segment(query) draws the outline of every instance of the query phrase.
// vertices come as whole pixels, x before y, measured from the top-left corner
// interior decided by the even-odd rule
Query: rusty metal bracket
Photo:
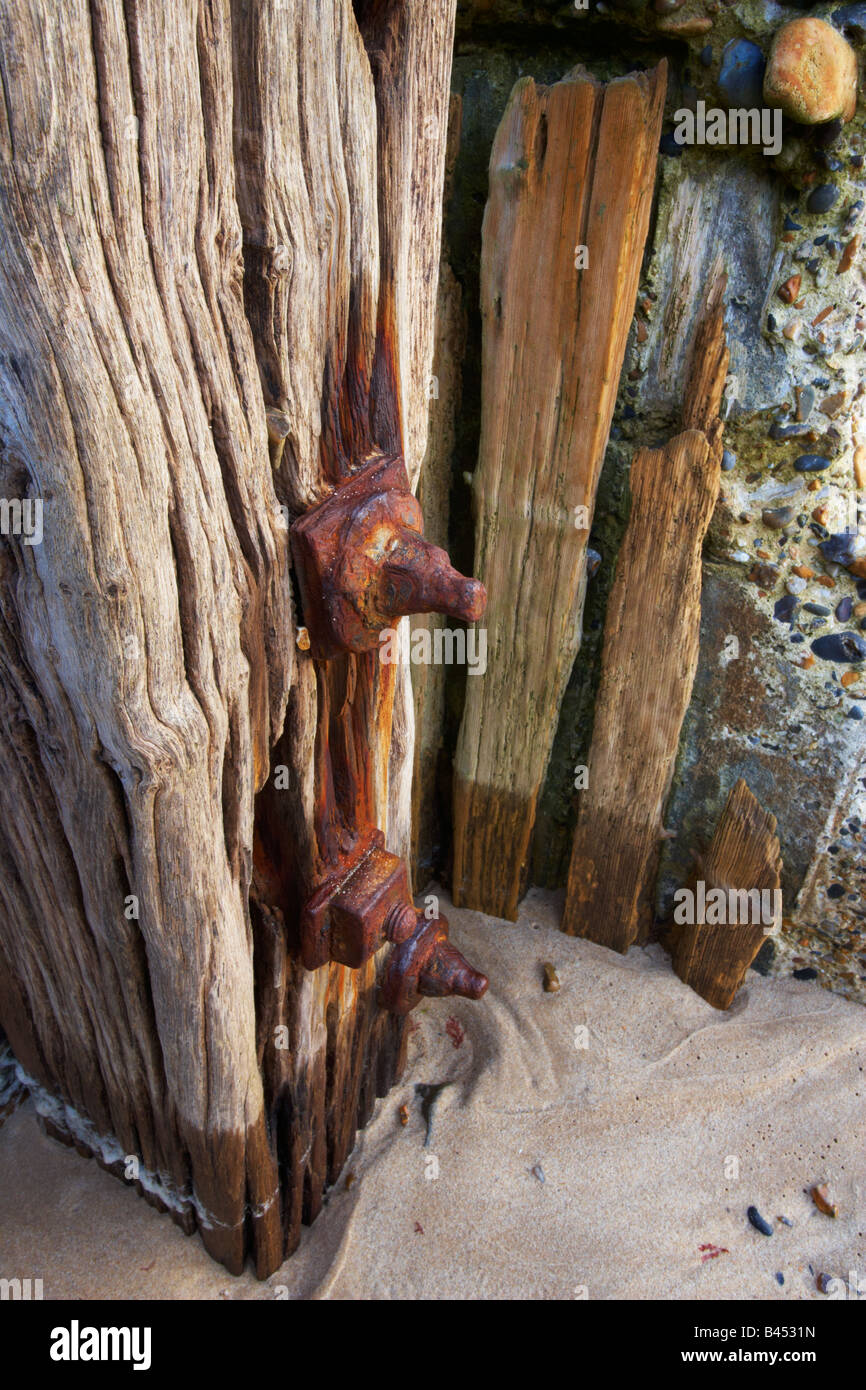
[[[411,493],[403,457],[376,455],[338,486],[328,498],[295,521],[291,529],[291,543],[311,657],[319,663],[376,649],[382,631],[403,615],[437,611],[470,622],[481,618],[487,602],[483,585],[454,571],[445,551],[424,540],[421,508]],[[392,947],[379,996],[384,1007],[403,1016],[426,995],[460,994],[477,1000],[487,988],[487,978],[472,968],[448,940],[448,923],[443,917],[430,922],[412,906],[405,862],[385,849],[383,833],[366,821],[363,796],[345,818],[352,831],[352,849],[340,857],[303,907],[300,924],[301,962],[310,971],[332,962],[358,970],[389,942]],[[323,747],[325,785],[333,785],[334,776],[326,740]]]

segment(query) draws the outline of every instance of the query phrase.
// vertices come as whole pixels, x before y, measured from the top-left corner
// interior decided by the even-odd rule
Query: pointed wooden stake
[[[663,814],[672,779],[682,723],[690,698],[698,659],[702,546],[720,488],[721,424],[718,415],[728,362],[723,320],[724,276],[715,274],[696,336],[684,408],[685,430],[661,449],[639,449],[631,468],[632,505],[607,612],[600,682],[588,768],[588,788],[581,793],[562,929],[624,952],[635,942],[647,938],[653,917],[652,895],[664,829]]]

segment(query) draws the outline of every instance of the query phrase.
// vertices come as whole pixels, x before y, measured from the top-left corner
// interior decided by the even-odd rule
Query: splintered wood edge
[[[683,407],[683,429],[696,428],[710,434],[719,415],[730,358],[726,337],[724,317],[725,313],[724,292],[727,285],[727,276],[718,257],[710,273],[711,277],[694,337]]]
[[[683,431],[660,450],[638,449],[632,464],[633,507],[616,565],[636,560],[635,540],[641,550],[659,540],[645,527],[646,535],[636,529],[646,524],[635,509],[636,496],[642,484],[657,477],[659,459],[667,460],[666,475],[685,460],[688,439],[701,438],[705,447],[701,472],[705,480],[701,544],[715,504],[719,483],[723,425],[719,413],[729,360],[724,319],[724,294],[728,280],[718,258],[711,272],[693,341],[690,374],[685,396]],[[658,854],[637,853],[637,837],[635,844],[638,877],[634,881],[627,921],[600,922],[595,904],[611,906],[611,895],[598,891],[600,879],[591,892],[580,891],[580,876],[587,857],[587,842],[592,840],[590,798],[582,797],[574,836],[562,927],[568,934],[580,934],[622,951],[648,932],[652,882],[657,871]],[[597,699],[595,724],[589,758],[591,767],[597,754],[604,757],[603,742],[609,736],[613,721],[605,718],[606,669],[610,671],[610,652],[617,644],[621,606],[616,603],[618,587],[616,577],[606,616],[602,663],[602,682]],[[689,701],[685,698],[676,738],[671,744],[669,776],[665,788],[659,788],[661,806],[667,799],[682,726]],[[693,613],[680,612],[681,630],[694,633],[700,619],[700,602]],[[621,699],[622,688],[613,679],[608,687],[609,699]],[[626,806],[621,807],[622,824],[632,822]],[[689,694],[695,671],[693,667],[687,675]],[[625,772],[615,781],[628,785]],[[620,746],[620,757],[629,756],[624,746]],[[643,473],[642,463],[653,471]]]

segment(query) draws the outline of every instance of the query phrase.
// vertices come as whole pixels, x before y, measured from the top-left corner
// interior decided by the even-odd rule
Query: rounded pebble
[[[737,38],[729,41],[724,48],[718,82],[719,89],[732,107],[759,108],[762,104],[762,96],[766,59],[761,49],[749,40]]]
[[[831,461],[826,457],[814,454],[805,454],[800,456],[795,460],[794,465],[795,470],[802,473],[811,473],[823,471],[829,467]]]
[[[828,634],[814,640],[811,644],[812,651],[823,660],[838,663],[856,663],[866,659],[866,640],[858,633],[849,630],[841,633]]]
[[[762,510],[762,521],[769,529],[781,530],[792,521],[795,515],[794,508],[789,506],[771,509],[767,508]]]
[[[810,194],[806,203],[807,212],[814,214],[821,214],[827,212],[837,201],[840,192],[835,184],[825,184],[817,186]]]
[[[854,50],[834,27],[823,20],[809,16],[792,20],[782,26],[774,36],[763,82],[763,96],[768,105],[777,107],[799,124],[818,125],[840,118],[847,123],[855,114],[857,98],[857,62]]]

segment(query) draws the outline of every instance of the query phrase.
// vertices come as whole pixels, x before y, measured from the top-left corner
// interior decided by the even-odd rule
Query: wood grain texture
[[[685,393],[684,418],[702,426],[685,430],[661,449],[639,449],[630,474],[631,508],[606,616],[601,674],[588,765],[588,787],[580,794],[562,929],[623,951],[649,935],[653,918],[653,891],[664,827],[663,815],[671,784],[682,723],[690,698],[698,659],[702,545],[719,492],[722,429],[718,414],[727,366],[722,300],[724,277],[715,276],[696,335],[689,383]]]
[[[349,0],[143,0],[132,7],[117,0],[10,0],[0,15],[0,232],[0,494],[44,500],[43,542],[0,536],[0,1020],[51,1131],[122,1175],[134,1157],[137,1186],[236,1273],[250,1254],[263,1277],[292,1249],[348,1154],[356,1131],[400,1068],[403,1028],[376,1006],[376,960],[360,973],[329,966],[309,976],[296,961],[297,910],[328,859],[317,833],[318,731],[333,716],[371,753],[369,793],[393,842],[408,844],[411,722],[392,737],[395,692],[378,663],[349,660],[324,673],[296,650],[286,522],[347,472],[376,433],[371,394],[386,280],[389,303],[410,301],[405,279],[438,250],[440,192],[454,0],[401,6],[401,44],[394,47],[384,96]],[[392,389],[427,378],[433,346],[431,318],[391,347]],[[390,163],[384,236],[379,163],[385,122]],[[423,452],[424,426],[413,394],[416,446]],[[426,182],[422,205],[413,197],[413,176]],[[401,247],[382,264],[381,246]]]
[[[484,679],[470,680],[455,759],[453,892],[455,902],[514,920],[524,881],[537,797],[544,776],[565,686],[580,644],[587,542],[648,226],[666,76],[665,63],[648,74],[625,77],[603,86],[576,71],[547,89],[527,78],[517,82],[496,136],[490,162],[490,193],[483,226],[481,281],[483,338],[482,429],[473,493],[476,518],[475,572],[488,590],[488,669]],[[588,247],[588,268],[575,268],[578,245]],[[586,526],[576,527],[576,507],[587,507]]]
[[[732,912],[729,898],[724,921],[714,924],[703,920],[671,926],[667,937],[676,974],[712,1005],[721,1010],[729,1009],[750,965],[770,932],[779,927],[780,920],[760,920],[770,917],[780,888],[782,863],[775,816],[763,810],[743,780],[739,779],[730,794],[708,850],[700,859],[690,890],[695,892],[697,880],[703,881],[705,895],[720,889],[726,894],[752,894],[748,915],[737,901]]]

